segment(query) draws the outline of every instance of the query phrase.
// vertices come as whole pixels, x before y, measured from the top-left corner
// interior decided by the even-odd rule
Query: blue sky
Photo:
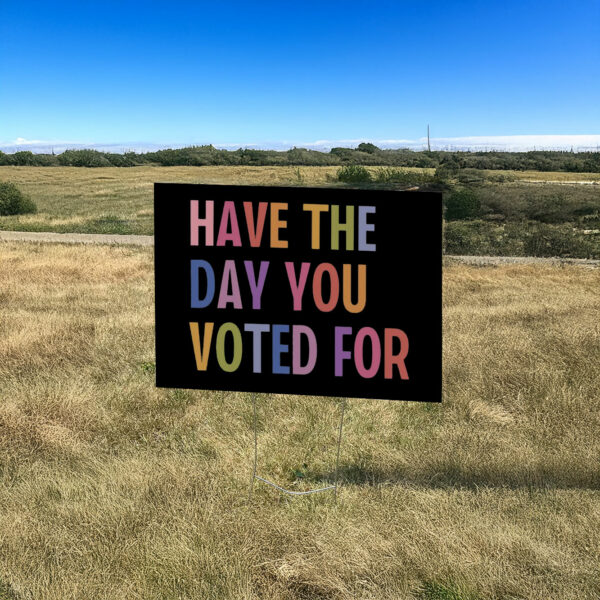
[[[435,137],[539,135],[544,134],[600,134],[600,0],[556,1],[378,1],[228,2],[210,1],[57,1],[0,2],[0,142],[40,140],[91,143],[144,142],[162,144],[201,143],[234,144],[306,142],[321,140],[414,140],[424,136],[428,122]]]

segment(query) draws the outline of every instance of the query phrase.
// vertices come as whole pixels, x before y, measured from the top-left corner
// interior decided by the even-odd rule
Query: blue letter
[[[289,325],[273,325],[273,374],[290,374],[290,367],[281,365],[281,353],[289,351],[289,346],[286,344],[281,344],[280,339],[281,333],[285,333],[289,332]]]
[[[207,261],[201,260],[191,260],[191,308],[204,308],[211,303],[215,292],[215,281],[214,272],[211,266]],[[203,269],[206,275],[206,292],[203,299],[199,299],[199,277],[198,270]]]

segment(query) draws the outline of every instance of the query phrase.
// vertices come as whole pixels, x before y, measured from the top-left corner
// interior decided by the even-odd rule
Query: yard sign
[[[441,194],[433,193],[317,188],[229,186],[156,183],[155,188],[156,386],[163,387],[426,401],[441,401]]]

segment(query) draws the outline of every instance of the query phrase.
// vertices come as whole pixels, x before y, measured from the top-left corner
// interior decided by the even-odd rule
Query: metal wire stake
[[[257,435],[257,417],[256,394],[252,394],[253,410],[254,448],[254,456],[253,471],[249,491],[249,501],[252,498],[255,480],[259,480],[269,485],[282,492],[292,496],[307,495],[330,490],[334,490],[334,502],[337,502],[337,493],[339,469],[339,462],[345,409],[346,405],[346,398],[342,398],[340,422],[338,434],[334,480],[334,484],[320,488],[303,491],[294,491],[288,490],[264,478],[257,475],[258,436]]]
[[[256,394],[252,393],[253,409],[253,418],[254,440],[254,458],[253,473],[249,493],[249,500],[251,500],[254,486],[254,482],[256,478],[257,468],[257,421],[256,398]]]
[[[337,447],[336,462],[334,480],[334,500],[337,504],[337,490],[338,484],[339,462],[341,446],[342,435],[343,429],[344,416],[346,404],[346,398],[343,398],[342,401],[340,422]]]

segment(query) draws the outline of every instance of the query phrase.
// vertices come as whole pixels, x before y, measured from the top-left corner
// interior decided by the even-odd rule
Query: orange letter
[[[384,351],[385,355],[385,359],[384,374],[386,379],[391,379],[393,376],[393,365],[397,365],[401,379],[407,380],[409,378],[404,361],[408,353],[409,347],[409,343],[407,335],[401,329],[391,329],[385,328],[385,347]],[[393,343],[395,337],[400,340],[400,352],[396,355],[393,354]]]
[[[214,325],[212,322],[204,324],[204,340],[201,348],[199,332],[199,327],[197,322],[189,322],[194,352],[197,368],[200,371],[206,371],[207,367],[208,358],[210,351],[212,336]]]
[[[271,203],[271,241],[270,246],[273,248],[287,248],[289,243],[285,240],[279,240],[279,230],[287,228],[287,221],[281,220],[278,213],[282,210],[287,210],[289,204],[285,203]]]
[[[249,237],[250,241],[252,247],[259,247],[262,237],[268,202],[259,202],[257,223],[254,226],[254,216],[252,210],[252,202],[243,202],[245,212]]]
[[[313,295],[315,304],[318,309],[323,312],[329,312],[333,310],[337,304],[339,297],[339,278],[335,267],[329,263],[320,263],[315,270],[313,281]],[[325,271],[329,274],[330,282],[330,294],[329,301],[325,303],[322,296],[322,278]]]
[[[320,212],[329,212],[329,206],[321,204],[303,204],[303,210],[311,212],[311,245],[312,249],[320,249]]]
[[[362,264],[358,264],[358,301],[353,305],[351,295],[352,290],[351,269],[351,264],[343,264],[343,302],[347,311],[351,313],[356,313],[360,312],[364,309],[366,302],[366,265]]]

